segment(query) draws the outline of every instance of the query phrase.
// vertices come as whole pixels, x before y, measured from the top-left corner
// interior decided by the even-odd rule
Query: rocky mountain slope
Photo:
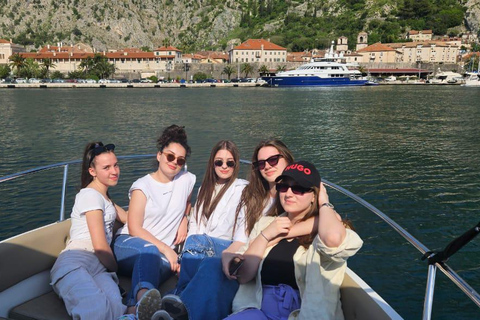
[[[322,42],[323,38],[332,40],[341,35],[347,35],[352,42],[357,31],[372,29],[374,35],[372,40],[386,40],[385,35],[370,26],[388,28],[387,22],[398,20],[399,3],[410,1],[430,2],[439,0],[308,0],[301,1],[287,0],[182,0],[0,0],[0,38],[12,39],[32,50],[47,44],[54,44],[61,41],[66,44],[84,42],[100,50],[129,47],[142,47],[151,49],[168,44],[176,46],[186,52],[205,49],[224,49],[230,40],[242,41],[250,37],[276,38],[280,45],[287,45],[292,42],[293,37],[305,37],[305,42],[298,42],[292,49],[304,49],[309,46],[316,46],[315,42]],[[454,33],[469,31],[479,34],[480,0],[445,0],[465,6],[464,20],[460,19]],[[396,22],[400,27],[396,36],[400,38],[402,33],[412,27]],[[301,34],[287,35],[288,32]],[[308,25],[317,21],[318,25]],[[313,39],[308,44],[306,39]]]

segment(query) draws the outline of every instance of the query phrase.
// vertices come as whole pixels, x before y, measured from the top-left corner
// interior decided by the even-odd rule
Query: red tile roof
[[[263,44],[263,50],[286,50],[288,49],[282,47],[263,39],[250,39],[239,45],[233,48],[235,50],[261,50]]]
[[[379,42],[377,43],[376,43],[361,49],[356,52],[375,52],[390,51],[394,51],[396,50],[391,47],[386,45]]]
[[[172,46],[168,46],[168,47],[167,47],[164,46],[160,47],[154,50],[155,51],[173,51],[182,52],[182,51]]]
[[[4,39],[0,39],[0,43],[10,43],[10,41]]]
[[[425,34],[431,34],[433,33],[432,30],[423,30],[419,31],[415,30],[412,30],[407,34],[411,35],[415,35],[420,33]]]

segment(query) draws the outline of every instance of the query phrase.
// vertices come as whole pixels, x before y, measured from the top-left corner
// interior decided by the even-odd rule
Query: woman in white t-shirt
[[[178,257],[173,248],[185,240],[187,233],[187,215],[191,207],[190,200],[196,178],[193,174],[182,169],[190,152],[184,128],[176,125],[171,125],[165,129],[157,141],[158,151],[157,155],[158,167],[156,171],[137,180],[129,190],[130,202],[127,223],[117,234],[114,245],[114,251],[119,267],[120,274],[132,277],[132,288],[127,297],[128,313],[135,313],[135,304],[148,290],[157,288],[172,275],[179,270]],[[152,310],[150,316],[157,310]]]
[[[113,202],[108,193],[108,188],[116,185],[119,178],[120,171],[114,151],[115,146],[111,144],[104,145],[100,142],[87,144],[83,157],[81,179],[81,190],[76,196],[71,215],[70,239],[66,247],[60,254],[51,271],[51,283],[54,290],[64,301],[67,311],[73,319],[116,319],[125,312],[126,306],[122,304],[122,299],[118,286],[118,280],[116,274],[117,264],[110,246],[112,239],[112,230],[115,219],[126,222],[126,214],[124,210]]]

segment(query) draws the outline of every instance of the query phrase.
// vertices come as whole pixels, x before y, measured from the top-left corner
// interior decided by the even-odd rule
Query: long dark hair
[[[239,156],[239,152],[235,143],[229,140],[221,140],[212,149],[206,170],[195,206],[196,206],[196,221],[200,222],[202,217],[208,220],[226,191],[234,182],[238,175],[240,169]],[[232,154],[235,164],[232,175],[229,179],[222,187],[216,196],[212,200],[212,196],[214,192],[216,183],[218,179],[214,168],[215,156],[219,150],[227,150]]]
[[[254,225],[261,216],[269,197],[269,183],[264,179],[259,170],[254,169],[252,165],[248,175],[249,184],[243,190],[240,202],[236,210],[236,217],[235,222],[237,219],[241,208],[244,207],[246,219],[246,233],[249,234],[253,228]],[[276,148],[288,164],[292,163],[294,160],[292,153],[284,143],[277,139],[269,139],[265,140],[262,140],[256,147],[253,153],[252,162],[258,161],[258,153],[261,148],[270,146]]]
[[[190,147],[187,142],[187,135],[184,126],[179,126],[174,124],[164,129],[161,136],[157,140],[157,148],[159,152],[163,152],[163,149],[171,143],[177,143],[181,145],[186,151],[186,157],[190,156],[191,151]],[[157,163],[158,166],[158,160]]]
[[[81,174],[81,188],[87,187],[93,180],[93,176],[90,174],[89,169],[90,167],[95,168],[95,159],[96,155],[94,150],[99,147],[103,147],[105,145],[99,141],[97,142],[91,142],[86,145],[84,152],[82,161]],[[109,152],[114,152],[112,148],[112,150],[106,150],[100,153]],[[107,195],[110,199],[110,197],[107,191]]]

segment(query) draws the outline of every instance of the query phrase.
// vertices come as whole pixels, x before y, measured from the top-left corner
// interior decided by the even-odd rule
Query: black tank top
[[[272,285],[276,286],[280,284],[284,284],[288,285],[294,289],[299,290],[295,279],[295,275],[293,257],[299,246],[298,240],[296,238],[291,241],[287,241],[287,239],[281,240],[269,253],[264,260],[261,272],[261,276],[262,284],[267,285]]]

